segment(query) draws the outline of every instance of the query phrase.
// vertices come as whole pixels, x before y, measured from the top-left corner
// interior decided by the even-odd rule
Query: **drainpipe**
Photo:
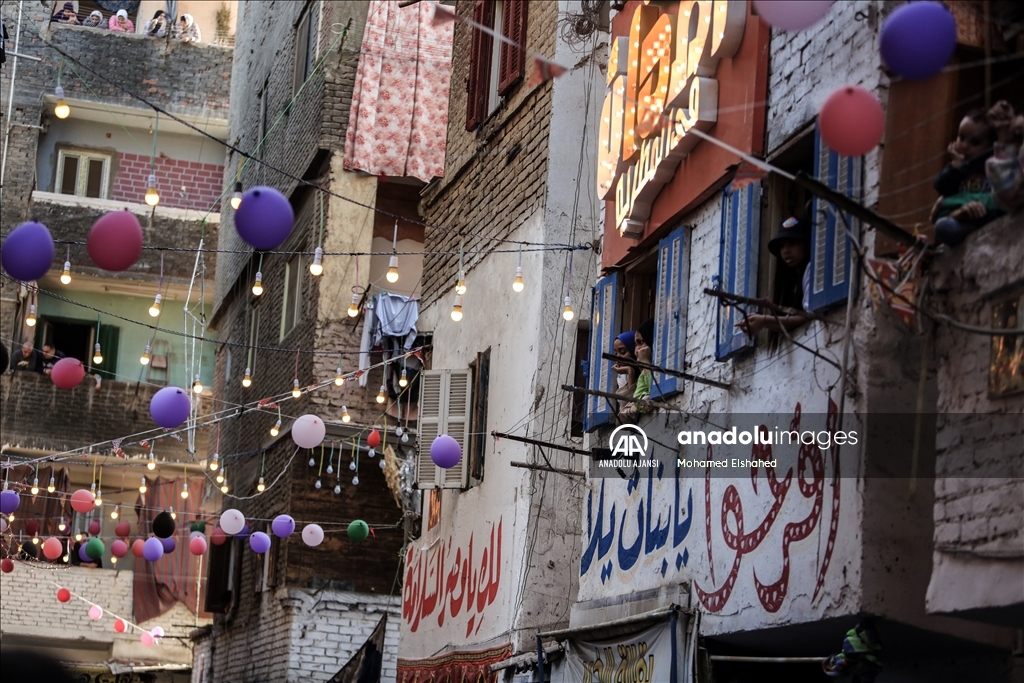
[[[4,181],[8,152],[9,140],[12,126],[10,118],[13,110],[13,104],[16,75],[18,63],[18,54],[20,46],[20,33],[22,17],[23,0],[19,0],[18,17],[18,23],[16,29],[14,49],[9,85],[10,89],[9,96],[9,103],[7,109],[7,123],[5,132],[2,159],[0,159],[0,203],[2,203]]]
[[[540,632],[538,631],[536,636],[537,652],[538,662],[537,660],[538,674],[538,679],[539,683],[546,683],[546,680],[544,668],[544,651],[542,643],[542,638]]]

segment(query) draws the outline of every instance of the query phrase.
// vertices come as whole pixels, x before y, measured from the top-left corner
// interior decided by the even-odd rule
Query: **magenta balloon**
[[[189,546],[189,550],[191,554],[199,556],[204,554],[207,549],[207,543],[205,537],[201,535],[198,535],[190,539]]]
[[[456,440],[452,437],[446,434],[442,434],[435,438],[430,447],[430,456],[436,466],[446,469],[453,467],[458,464],[462,457],[462,453],[461,448]]]
[[[109,212],[100,217],[91,228],[87,241],[87,249],[90,257],[97,266],[105,270],[117,272],[126,270],[136,263],[142,253],[143,243],[143,234],[141,226],[136,216],[127,210]]]
[[[0,510],[3,514],[8,515],[16,511],[20,504],[20,497],[14,490],[6,490],[1,492],[0,493]]]
[[[754,6],[759,16],[767,23],[774,28],[786,31],[796,31],[809,28],[823,19],[833,3],[832,0],[754,0]]]
[[[290,234],[294,225],[294,212],[287,198],[279,191],[271,187],[257,186],[246,192],[239,207],[234,214],[235,225],[239,236],[256,250],[263,251],[274,249],[283,244]]]
[[[26,282],[40,279],[48,272],[53,262],[55,250],[52,237],[46,226],[38,222],[30,221],[20,225],[9,233],[0,249],[0,260],[4,269],[12,278]]]
[[[67,390],[73,389],[79,385],[86,375],[86,371],[84,366],[80,360],[68,357],[60,360],[55,364],[51,370],[50,377],[54,384],[59,388]]]
[[[832,93],[822,105],[819,116],[819,128],[822,139],[829,148],[843,156],[853,157],[865,155],[881,142],[885,128],[885,115],[879,102],[871,92],[859,86],[843,86]]]
[[[178,427],[188,419],[191,406],[188,392],[178,387],[165,387],[156,393],[151,400],[150,411],[153,420],[160,426],[166,429],[173,429]]]
[[[148,647],[152,646],[155,642],[155,638],[151,633],[147,632],[143,632],[140,636],[140,641],[142,645]]]
[[[88,528],[88,533],[93,536],[98,536],[101,532],[101,525],[98,520],[94,520],[89,523]]]
[[[271,544],[271,539],[265,532],[254,532],[249,539],[249,543],[252,550],[258,554],[263,554],[269,551]]]
[[[272,523],[272,531],[274,535],[280,538],[285,538],[291,535],[294,531],[296,526],[293,518],[288,515],[283,514],[276,517]]]
[[[143,546],[143,557],[150,562],[155,562],[161,559],[164,554],[164,547],[160,539],[156,537],[150,537],[145,542]]]
[[[174,552],[176,548],[176,542],[173,536],[172,537],[162,538],[160,540],[165,554],[170,554]]]
[[[115,535],[119,537],[124,538],[130,535],[131,531],[131,526],[128,521],[123,521],[118,523],[115,527]]]
[[[117,539],[111,543],[111,551],[112,555],[118,558],[121,558],[128,554],[129,549],[127,543],[121,539]]]
[[[46,558],[50,560],[57,560],[63,553],[63,545],[59,539],[55,537],[49,537],[43,544],[43,553]]]
[[[909,3],[899,7],[888,17],[882,28],[880,38],[880,53],[885,64],[896,73],[906,79],[925,79],[939,72],[947,63],[955,51],[957,37],[956,23],[951,13],[942,3],[927,1]]]

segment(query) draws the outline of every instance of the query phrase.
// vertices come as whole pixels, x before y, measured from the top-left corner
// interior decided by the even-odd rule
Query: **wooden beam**
[[[693,375],[685,372],[668,369],[658,366],[617,356],[609,353],[603,353],[601,358],[648,370],[654,372],[658,372],[681,378],[698,383],[709,385],[728,390],[730,388],[730,384]],[[621,399],[621,396],[615,395],[616,397]]]

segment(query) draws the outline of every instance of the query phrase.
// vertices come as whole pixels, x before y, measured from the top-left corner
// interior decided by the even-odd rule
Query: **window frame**
[[[655,337],[653,344],[652,364],[670,370],[683,371],[685,364],[686,332],[688,293],[688,251],[686,247],[686,232],[684,226],[679,226],[659,242],[658,253],[657,285],[655,300]],[[651,398],[656,399],[677,393],[680,389],[677,376],[655,371],[652,377]]]
[[[60,147],[55,171],[54,186],[55,193],[85,198],[94,198],[105,199],[109,198],[112,165],[113,159],[110,154],[69,147]],[[100,195],[96,197],[90,197],[86,194],[88,183],[88,162],[92,160],[101,160],[103,164],[101,179]],[[79,166],[76,173],[76,184],[75,191],[71,193],[63,192],[64,167],[67,157],[77,157]],[[83,194],[79,193],[81,187]]]
[[[747,297],[756,297],[759,263],[762,183],[756,181],[734,191],[727,187],[722,194],[719,265],[717,288],[721,291]],[[715,361],[724,361],[753,350],[756,346],[756,339],[748,336],[736,327],[746,309],[722,300],[717,307]]]
[[[466,131],[475,130],[499,109],[502,101],[522,80],[525,72],[525,47],[528,23],[527,0],[476,0],[473,11],[473,22],[492,29],[515,44],[510,45],[477,28],[472,29],[466,88],[467,92]]]
[[[602,354],[611,351],[619,327],[621,294],[619,272],[614,272],[599,279],[592,290],[590,326],[591,334],[587,386],[589,390],[613,393],[615,382],[611,362],[602,358]],[[585,432],[591,432],[612,419],[612,409],[606,397],[588,394],[585,414],[584,427]]]
[[[308,3],[301,13],[299,19],[295,26],[293,85],[293,95],[297,94],[312,72],[315,64],[315,49],[317,41],[314,32],[315,25],[312,20],[314,9],[314,3]]]
[[[281,314],[280,333],[279,340],[283,341],[295,328],[302,321],[303,309],[302,303],[303,289],[303,276],[304,268],[302,254],[296,254],[293,258],[286,261]]]
[[[421,391],[418,418],[418,449],[416,457],[415,485],[421,490],[438,488],[445,489],[465,489],[469,487],[467,457],[472,410],[472,380],[470,369],[423,370],[420,376],[420,387]],[[430,456],[430,448],[435,438],[441,434],[447,434],[456,439],[462,449],[463,457],[455,467],[443,469],[435,465]],[[434,397],[427,397],[428,392],[436,395],[436,406]]]
[[[470,487],[483,483],[487,440],[487,422],[489,391],[490,363],[491,348],[489,346],[485,351],[477,353],[476,359],[470,365],[472,392],[470,407],[468,442],[468,483]]]

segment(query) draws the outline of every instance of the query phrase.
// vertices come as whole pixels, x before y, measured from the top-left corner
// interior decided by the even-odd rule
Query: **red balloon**
[[[33,536],[37,534],[39,529],[39,525],[38,521],[33,519],[26,522],[25,530],[27,535]]]
[[[55,537],[49,537],[43,544],[43,553],[46,558],[50,560],[56,560],[62,556],[63,552],[63,545],[59,539]]]
[[[227,535],[220,526],[216,526],[211,533],[211,542],[215,545],[219,546],[224,544],[227,539]]]
[[[14,568],[14,564],[12,558],[4,558],[0,563],[0,570],[4,573],[9,573],[13,572]]]
[[[84,489],[79,489],[72,494],[71,501],[71,506],[75,511],[83,514],[93,510],[95,506],[94,502],[95,496],[91,491]]]
[[[126,628],[126,624],[123,619],[117,618],[114,623],[114,630],[119,633],[125,632]]]
[[[885,114],[877,98],[869,91],[861,87],[848,85],[835,90],[823,104],[819,114],[819,126],[822,139],[829,148],[843,156],[853,157],[865,155],[881,142],[885,128]]]
[[[129,549],[127,543],[121,539],[117,539],[111,543],[111,549],[112,555],[118,558],[121,558],[127,555]]]
[[[126,521],[123,521],[118,523],[115,527],[115,535],[121,538],[125,538],[130,535],[131,531],[130,523]]]
[[[189,549],[190,553],[197,556],[202,555],[207,551],[207,545],[205,537],[201,535],[197,535],[190,540],[189,545]]]
[[[131,549],[134,556],[139,558],[143,557],[144,541],[143,539],[136,539],[132,544]]]
[[[68,588],[61,587],[57,592],[57,597],[58,601],[62,603],[66,603],[70,601],[71,597],[71,593]]]
[[[370,433],[367,438],[367,445],[371,448],[377,448],[380,444],[381,440],[381,436],[377,429],[373,429]]]
[[[86,371],[84,366],[80,360],[68,357],[60,360],[53,366],[50,375],[52,381],[59,388],[67,390],[73,389],[79,385],[86,375]]]
[[[123,271],[135,264],[141,254],[143,246],[143,235],[141,226],[135,215],[126,210],[110,212],[100,217],[94,224],[90,231],[87,242],[87,250],[94,263],[101,268],[110,271]]]
[[[88,530],[89,534],[93,536],[98,536],[101,532],[101,525],[98,520],[94,520],[89,523]]]

